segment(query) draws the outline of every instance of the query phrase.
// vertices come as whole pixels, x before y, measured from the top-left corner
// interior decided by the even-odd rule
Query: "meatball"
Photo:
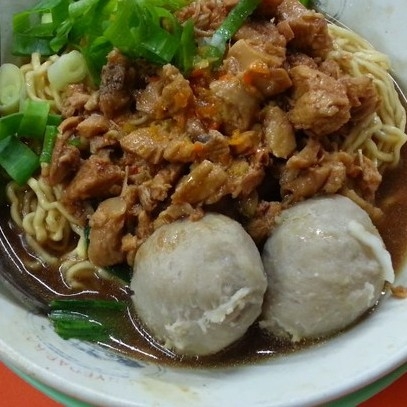
[[[343,329],[348,326],[376,304],[380,297],[386,280],[393,283],[394,275],[390,257],[377,230],[366,212],[348,198],[337,195],[306,200],[282,212],[278,225],[266,242],[263,250],[262,257],[268,280],[268,288],[265,298],[264,310],[260,319],[260,326],[277,336],[296,341],[327,336]]]
[[[183,355],[206,355],[216,353],[241,338],[261,313],[264,294],[266,290],[267,282],[260,254],[252,239],[238,222],[219,214],[207,214],[199,220],[180,220],[157,229],[138,250],[135,260],[131,287],[134,292],[133,301],[137,315],[147,331],[163,346]]]

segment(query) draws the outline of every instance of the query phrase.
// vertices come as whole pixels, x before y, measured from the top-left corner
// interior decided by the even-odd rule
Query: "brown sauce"
[[[406,259],[407,243],[407,145],[404,145],[401,152],[401,161],[398,167],[392,170],[388,170],[385,175],[383,181],[376,198],[377,204],[383,211],[384,215],[381,222],[376,225],[378,228],[387,248],[391,254],[394,267],[396,271],[401,269]]]
[[[26,292],[27,296],[39,299],[43,305],[58,297],[91,298],[112,298],[128,301],[128,312],[114,319],[115,333],[110,341],[100,344],[132,358],[162,364],[168,364],[186,367],[202,366],[209,367],[230,366],[251,363],[278,355],[294,352],[313,343],[300,343],[295,345],[280,341],[266,334],[254,324],[242,339],[227,349],[213,356],[192,358],[175,356],[150,340],[133,317],[130,293],[127,287],[114,286],[102,279],[92,282],[92,288],[84,292],[73,293],[64,283],[58,271],[43,266],[32,270],[26,266],[35,259],[26,249],[22,237],[9,220],[9,206],[3,203],[1,210],[0,229],[2,233],[1,240],[3,253],[0,259],[0,267],[5,268],[19,286]],[[387,171],[377,196],[377,204],[384,212],[383,219],[377,226],[390,253],[396,270],[400,270],[404,262],[407,248],[407,145],[402,150],[401,164],[395,169]]]

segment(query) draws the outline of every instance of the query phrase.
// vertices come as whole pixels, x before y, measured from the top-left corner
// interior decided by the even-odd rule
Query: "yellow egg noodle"
[[[14,182],[10,182],[7,187],[7,196],[11,205],[10,211],[12,219],[24,232],[25,238],[27,243],[41,261],[32,262],[28,265],[33,269],[41,267],[41,262],[51,266],[59,266],[59,271],[63,274],[66,285],[76,289],[83,288],[82,280],[84,275],[96,274],[106,280],[113,277],[104,270],[92,264],[87,258],[87,246],[84,228],[78,225],[77,221],[63,206],[59,201],[62,192],[59,187],[50,187],[41,176],[37,179],[31,177],[27,183],[29,188],[19,186]],[[77,242],[75,247],[69,252],[69,244],[73,234],[77,236]]]
[[[50,104],[51,110],[58,112],[62,111],[62,91],[68,84],[82,81],[86,77],[87,73],[86,63],[81,53],[77,49],[61,56],[52,55],[43,62],[40,53],[32,53],[30,62],[21,66],[20,70],[24,77],[26,86],[26,92],[29,99],[41,101],[46,101]]]
[[[30,62],[22,65],[20,69],[25,79],[27,96],[32,100],[43,101],[48,101],[52,110],[55,111],[60,112],[62,108],[62,99],[60,94],[50,83],[48,77],[48,69],[54,62],[60,58],[58,55],[54,55],[43,61],[39,53],[32,53]]]
[[[73,287],[78,285],[75,276],[83,273],[77,269],[97,271],[97,268],[86,261],[86,245],[83,227],[79,226],[76,220],[63,206],[59,201],[61,190],[57,187],[50,187],[40,176],[38,179],[30,178],[26,187],[22,188],[14,182],[10,182],[7,187],[7,196],[11,205],[10,213],[13,221],[23,230],[27,243],[36,254],[44,263],[52,266],[61,263],[60,270],[65,277],[68,284]],[[69,244],[73,233],[79,237],[75,248],[69,252]]]
[[[355,33],[329,23],[329,31],[334,40],[334,48],[327,57],[337,62],[343,71],[352,76],[368,75],[372,77],[382,103],[378,111],[353,128],[340,148],[349,153],[361,153],[373,160],[381,172],[387,166],[395,166],[399,161],[401,147],[407,139],[405,132],[406,114],[400,101],[392,79],[388,72],[390,67],[388,57],[377,51],[366,41]],[[72,215],[67,212],[59,201],[62,191],[56,187],[50,187],[41,177],[29,179],[27,187],[22,188],[12,181],[7,188],[7,194],[11,204],[11,216],[16,225],[23,229],[27,242],[42,261],[47,264],[60,264],[59,268],[65,279],[65,283],[71,287],[81,287],[80,276],[96,273],[103,278],[111,278],[106,271],[93,265],[87,258],[85,231]],[[48,78],[48,69],[63,57],[53,56],[42,62],[39,54],[32,54],[31,62],[20,67],[26,82],[27,94],[32,100],[47,100],[56,112],[60,112],[62,108],[62,98],[61,85],[52,86]],[[73,235],[77,235],[76,247],[69,252],[68,245]],[[144,122],[147,118],[142,115],[137,124]],[[69,60],[61,72],[69,69]],[[357,201],[358,197],[354,194],[352,199]]]
[[[351,153],[361,149],[363,154],[374,161],[381,172],[386,165],[393,166],[398,164],[400,157],[400,149],[407,139],[405,132],[406,120],[406,113],[400,101],[392,78],[389,73],[390,65],[389,57],[373,48],[371,44],[354,32],[333,24],[329,24],[329,31],[334,40],[334,48],[326,58],[336,61],[343,70],[353,77],[367,75],[372,78],[381,101],[378,111],[353,128],[341,147],[345,151]]]

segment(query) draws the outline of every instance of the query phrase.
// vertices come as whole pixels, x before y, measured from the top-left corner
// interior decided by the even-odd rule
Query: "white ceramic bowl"
[[[91,344],[74,340],[64,341],[55,334],[48,320],[27,310],[12,298],[4,288],[0,286],[0,358],[37,386],[67,405],[83,405],[72,398],[94,405],[113,406],[175,406],[179,407],[242,406],[307,406],[328,403],[342,398],[341,405],[355,405],[404,372],[407,359],[407,301],[387,297],[372,315],[347,332],[319,345],[288,356],[280,356],[254,365],[207,370],[203,369],[184,370],[141,363],[127,359]],[[403,0],[370,0],[366,3],[359,0],[327,0],[319,2],[320,7],[367,38],[380,50],[389,54],[393,62],[393,71],[403,88],[407,91],[407,51],[403,40],[407,35],[407,26],[404,21],[407,14],[407,3]],[[407,268],[397,276],[397,283],[407,284]],[[5,20],[5,7],[10,5],[7,1],[0,1],[2,11],[0,19]],[[2,41],[6,41],[8,34],[3,27]],[[15,6],[28,3],[21,1],[11,3]],[[387,376],[387,380],[377,381]]]

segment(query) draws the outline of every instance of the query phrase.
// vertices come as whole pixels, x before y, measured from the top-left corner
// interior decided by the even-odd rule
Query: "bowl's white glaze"
[[[272,358],[266,362],[250,366],[212,370],[201,369],[185,370],[140,363],[127,359],[96,346],[74,340],[64,341],[55,334],[48,320],[27,310],[0,287],[0,359],[17,369],[28,377],[64,394],[91,404],[109,406],[175,406],[180,407],[237,406],[308,406],[326,403],[363,388],[403,365],[407,360],[407,301],[387,297],[372,315],[347,332],[315,347],[291,355]],[[380,50],[389,54],[392,58],[394,74],[402,86],[407,90],[407,50],[402,39],[407,37],[407,26],[404,20],[407,13],[407,3],[403,0],[371,0],[364,2],[357,0],[319,0],[320,7],[356,31],[362,34]],[[9,32],[3,25],[12,10],[28,4],[28,1],[1,1],[2,41],[7,41]],[[398,283],[407,284],[407,268],[398,275]]]

